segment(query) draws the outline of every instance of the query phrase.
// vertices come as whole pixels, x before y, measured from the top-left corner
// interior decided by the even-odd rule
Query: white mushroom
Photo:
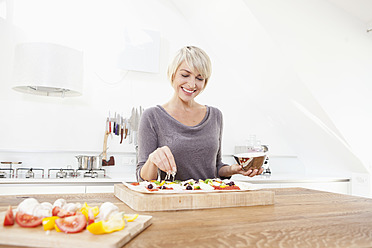
[[[110,202],[106,202],[102,204],[99,210],[99,214],[97,216],[97,221],[104,220],[108,220],[111,215],[119,212],[119,208],[117,206]]]
[[[57,207],[55,206],[62,208],[66,205],[66,200],[64,199],[58,199],[54,202],[53,207]]]
[[[81,204],[79,203],[68,203],[64,205],[63,209],[64,209],[70,212],[75,212],[79,210],[80,208],[81,210]]]
[[[34,198],[27,198],[18,205],[17,210],[19,212],[25,213],[31,215],[33,215],[33,212],[36,206],[40,205],[40,203]]]

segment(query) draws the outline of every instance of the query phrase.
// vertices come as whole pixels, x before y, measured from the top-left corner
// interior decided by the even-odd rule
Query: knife
[[[109,118],[107,118],[106,123],[105,133],[107,133],[109,128]]]
[[[111,133],[111,123],[110,110],[109,113],[109,133]]]
[[[136,109],[135,114],[135,122],[134,131],[135,129],[134,136],[134,145],[137,145],[138,144],[137,140],[138,142],[138,131],[139,127],[140,115],[141,109],[139,110]]]
[[[118,129],[117,133],[118,131],[118,136],[122,135],[121,134],[122,119],[121,115],[119,115],[118,120]]]
[[[135,113],[134,124],[134,128],[133,126],[134,131],[138,131],[138,124],[139,114],[137,109],[135,109]]]
[[[124,130],[123,126],[124,128],[124,122],[123,117],[121,117],[120,122],[120,135],[121,139],[120,140],[120,144],[122,144],[123,138],[123,134]]]
[[[115,111],[114,119],[113,122],[114,120],[113,127],[113,132],[116,136],[117,128],[116,126],[117,122],[117,116]]]
[[[125,134],[124,139],[128,138],[127,137],[128,131],[127,124],[128,122],[126,118],[124,121],[124,123],[125,127],[124,125]]]

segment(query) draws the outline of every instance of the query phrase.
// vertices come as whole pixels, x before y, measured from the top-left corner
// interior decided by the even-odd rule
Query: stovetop
[[[47,169],[37,168],[30,167],[30,168],[23,167],[21,168],[0,168],[0,180],[3,178],[29,179],[72,179],[95,178],[110,178],[106,174],[106,169],[83,170],[67,168],[51,168]]]
[[[53,169],[48,169],[48,178],[108,178],[106,174],[106,170],[104,169],[85,170],[77,169],[73,169],[55,168],[51,168]]]

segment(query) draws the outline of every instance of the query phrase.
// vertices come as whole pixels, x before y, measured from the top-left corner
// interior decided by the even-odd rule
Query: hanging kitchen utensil
[[[128,140],[129,138],[129,144],[132,144],[133,140],[133,134],[135,122],[135,109],[133,106],[131,113],[131,118],[130,116],[128,123],[129,121],[128,136],[129,134]]]
[[[125,132],[124,139],[127,139],[128,131],[128,126],[127,128],[128,124],[128,120],[126,119],[125,119],[124,124],[124,130]]]
[[[109,131],[111,134],[111,123],[110,110],[109,113]]]
[[[122,118],[119,114],[118,120],[118,124],[116,125],[118,125],[117,130],[118,128],[117,134],[118,132],[118,137],[119,135],[121,139],[122,125]]]
[[[116,133],[115,133],[118,137],[120,134],[120,128],[121,130],[120,126],[120,122],[121,116],[118,114],[116,122]]]
[[[113,123],[113,133],[116,134],[116,111],[114,116]]]
[[[138,143],[137,142],[138,139],[137,138],[138,131],[139,117],[139,112],[136,108],[135,113],[134,123],[133,132],[133,142],[136,147]]]
[[[123,141],[124,134],[125,130],[124,132],[124,124],[125,126],[123,117],[121,117],[120,132],[120,140],[121,138],[120,143],[121,145]]]

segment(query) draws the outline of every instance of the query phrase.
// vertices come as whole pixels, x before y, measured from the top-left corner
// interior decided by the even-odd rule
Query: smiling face
[[[196,96],[205,88],[205,79],[201,76],[199,72],[190,68],[184,60],[180,65],[176,71],[173,78],[172,83],[175,93],[182,101],[186,102],[193,101]]]

